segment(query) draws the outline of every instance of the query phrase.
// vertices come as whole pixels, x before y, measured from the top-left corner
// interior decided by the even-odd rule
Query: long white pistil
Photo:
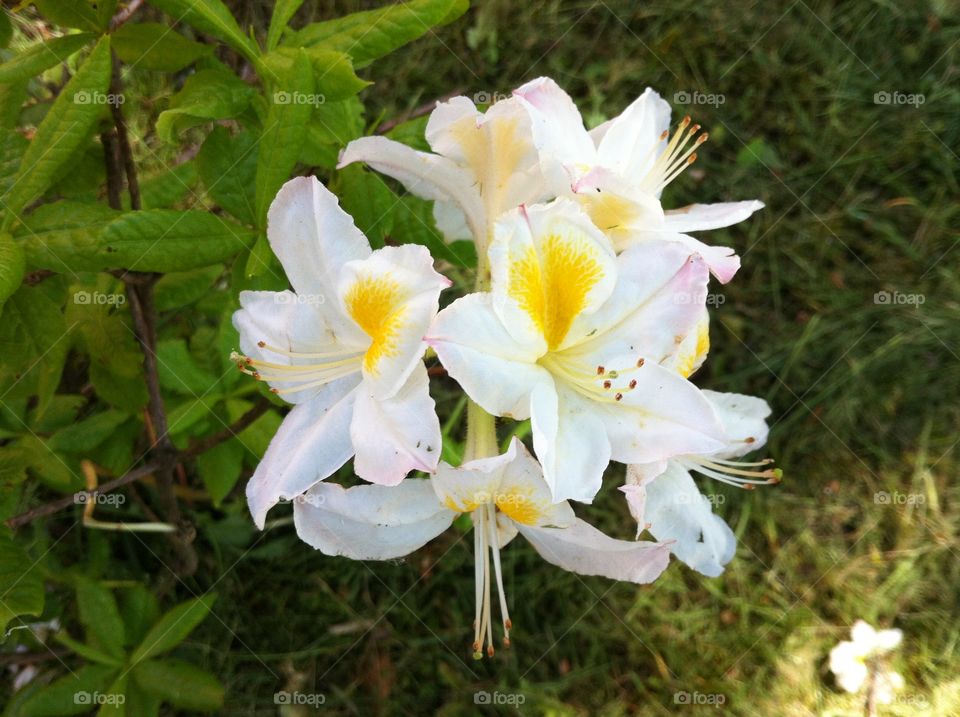
[[[508,648],[510,644],[509,632],[512,627],[507,608],[499,549],[496,521],[496,505],[491,501],[478,506],[471,515],[474,525],[475,583],[475,611],[473,653],[474,659],[482,659],[485,650],[487,657],[494,657],[492,617],[492,581],[496,581],[498,595],[504,632],[504,647]]]

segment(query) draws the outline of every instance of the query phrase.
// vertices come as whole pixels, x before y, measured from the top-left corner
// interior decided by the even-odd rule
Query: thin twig
[[[233,437],[248,427],[264,414],[273,405],[262,396],[260,401],[240,417],[234,424],[215,434],[194,443],[180,454],[185,458],[192,458]]]
[[[137,10],[139,9],[143,2],[143,0],[132,0],[127,6],[116,13],[111,20],[110,25],[111,33],[128,21]]]

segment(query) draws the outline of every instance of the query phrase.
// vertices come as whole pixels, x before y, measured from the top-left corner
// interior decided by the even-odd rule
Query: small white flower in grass
[[[438,309],[439,292],[451,283],[434,270],[429,252],[422,246],[387,247],[374,251],[332,194],[313,177],[293,179],[282,187],[269,210],[267,236],[292,285],[294,292],[245,291],[240,294],[241,309],[233,315],[243,353],[233,356],[242,371],[268,383],[275,393],[294,404],[247,486],[248,505],[258,526],[262,529],[267,511],[281,499],[292,499],[333,473],[355,454],[354,472],[367,481],[391,485],[400,482],[410,470],[434,471],[439,459],[441,434],[422,359],[426,346],[423,337]]]
[[[704,205],[700,204],[664,211],[660,201],[661,191],[697,159],[697,149],[707,140],[708,134],[699,134],[700,127],[685,117],[670,137],[670,106],[655,92],[649,88],[620,115],[588,132],[574,102],[551,78],[540,78],[523,85],[514,92],[531,114],[535,142],[540,152],[543,169],[551,192],[559,196],[571,196],[581,203],[596,224],[609,235],[618,251],[639,242],[655,239],[666,239],[682,243],[703,257],[716,277],[725,284],[739,269],[740,259],[731,248],[706,245],[685,233],[726,227],[742,221],[765,205],[756,200]]]
[[[721,450],[723,431],[705,397],[679,373],[693,365],[706,350],[705,298],[708,272],[703,260],[675,242],[647,242],[617,256],[610,243],[575,202],[563,198],[549,204],[521,208],[504,216],[497,224],[490,252],[492,290],[462,297],[439,313],[427,337],[447,371],[486,412],[519,420],[531,418],[534,447],[555,500],[591,501],[600,487],[603,472],[610,459],[626,463],[647,463],[680,455]]]
[[[294,504],[295,526],[301,539],[326,554],[361,560],[386,560],[408,555],[447,529],[458,514],[469,513],[474,525],[475,587],[474,657],[493,656],[493,590],[497,592],[505,646],[509,646],[511,628],[499,551],[520,532],[546,561],[570,571],[641,584],[653,582],[669,564],[669,544],[613,539],[576,517],[567,502],[554,503],[539,464],[516,437],[505,454],[471,461],[457,468],[441,463],[433,479],[408,479],[396,486],[360,486],[347,489],[331,483],[319,483],[309,490],[305,500]]]
[[[673,540],[671,550],[678,559],[704,575],[717,577],[735,554],[736,540],[733,532],[721,518],[713,513],[711,502],[701,493],[692,477],[695,472],[727,484],[747,489],[780,482],[781,471],[770,467],[772,460],[746,461],[734,460],[765,445],[768,433],[766,419],[771,412],[767,402],[756,397],[702,390],[725,430],[724,448],[713,453],[687,455],[653,463],[628,466],[626,484],[620,489],[625,493],[631,514],[638,522],[637,536],[646,528],[659,541]]]
[[[902,631],[898,629],[877,630],[863,620],[858,620],[851,629],[851,641],[842,641],[831,650],[829,666],[841,688],[850,693],[873,689],[876,701],[881,704],[891,704],[894,698],[894,693],[904,687],[903,677],[883,664],[883,658],[900,645],[902,638]]]
[[[481,113],[468,97],[461,96],[438,104],[428,120],[425,135],[433,153],[422,152],[385,137],[365,137],[350,142],[341,154],[339,168],[359,161],[403,183],[408,190],[420,197],[435,200],[434,212],[437,224],[448,240],[474,238],[478,243],[478,252],[485,252],[494,222],[503,212],[544,198],[545,186],[540,168],[539,155],[533,143],[528,113],[516,99],[503,100]]]

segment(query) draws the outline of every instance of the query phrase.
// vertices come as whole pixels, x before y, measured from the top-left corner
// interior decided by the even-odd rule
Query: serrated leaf
[[[170,107],[159,115],[156,124],[157,134],[166,142],[175,143],[179,133],[186,129],[209,121],[236,117],[246,109],[255,93],[254,89],[225,69],[216,68],[202,70],[190,76],[180,91],[170,99]]]
[[[101,665],[88,664],[77,669],[72,673],[42,688],[28,699],[22,707],[21,714],[27,717],[61,717],[89,713],[92,706],[92,697],[94,693],[104,693],[118,671],[118,668]]]
[[[188,636],[196,626],[206,618],[216,598],[215,594],[209,593],[203,596],[183,602],[166,613],[154,624],[130,658],[130,664],[135,665],[171,650]]]
[[[256,139],[249,132],[242,132],[232,136],[226,127],[218,126],[213,129],[205,140],[197,157],[199,173],[207,193],[217,204],[245,223],[255,224],[256,201],[255,197],[258,150]]]
[[[35,562],[13,539],[5,528],[0,528],[0,631],[5,632],[8,623],[16,616],[26,614],[39,616],[43,610],[44,594],[41,573],[35,566]]]
[[[264,57],[264,63],[280,81],[291,73],[298,53],[305,52],[313,69],[314,83],[313,94],[309,102],[316,106],[335,101],[339,101],[355,95],[372,83],[356,76],[350,56],[345,53],[321,47],[310,47],[301,49],[281,48],[272,52]],[[296,95],[287,91],[292,100],[296,101]],[[282,97],[284,93],[281,89],[278,94]]]
[[[268,207],[283,183],[289,178],[296,163],[306,134],[306,128],[313,105],[299,99],[313,96],[313,73],[310,61],[305,52],[299,51],[293,59],[290,67],[285,74],[281,74],[275,84],[260,143],[256,179],[256,215],[259,227],[265,227]]]
[[[52,39],[46,42],[35,44],[0,66],[0,83],[16,82],[22,80],[30,79],[51,67],[64,62],[93,39],[94,35],[87,33],[80,33]]]
[[[3,223],[9,228],[17,214],[44,192],[67,160],[87,139],[104,109],[96,100],[105,94],[109,84],[111,65],[109,37],[104,37],[98,43],[74,76],[65,86],[40,124],[22,159],[14,184],[1,199],[8,209]]]
[[[222,40],[239,52],[247,59],[256,64],[259,56],[259,52],[254,42],[243,33],[229,9],[219,0],[151,0],[151,4],[158,8],[179,22],[184,22],[199,30]]]
[[[113,33],[113,48],[117,55],[128,65],[164,72],[176,72],[186,67],[212,51],[213,47],[195,42],[174,31],[168,26],[156,23],[127,23]]]
[[[288,25],[289,21],[297,11],[303,4],[304,0],[278,0],[275,4],[268,31],[267,38],[267,51],[275,49]]]
[[[25,257],[22,247],[8,234],[0,232],[0,310],[8,297],[12,295],[20,286],[25,272]]]
[[[100,29],[99,19],[91,4],[85,0],[34,0],[34,4],[43,16],[55,24],[65,27],[96,31]]]
[[[466,11],[469,5],[468,0],[412,0],[354,14],[339,18],[311,24],[288,36],[284,43],[288,46],[309,46],[321,44],[328,49],[341,51],[349,54],[358,66],[387,54],[427,33],[431,27],[446,24],[456,19]]]
[[[61,201],[40,206],[35,211],[23,218],[13,235],[23,246],[28,270],[43,269],[68,273],[72,271],[99,270],[100,262],[91,260],[87,266],[84,262],[87,255],[94,254],[99,244],[99,237],[108,224],[122,214],[102,204],[70,201]]]
[[[124,625],[115,599],[111,591],[95,580],[81,575],[76,581],[76,592],[79,618],[86,631],[87,639],[100,650],[118,659],[124,656]]]
[[[48,447],[57,452],[70,453],[79,453],[96,447],[111,436],[118,427],[130,419],[126,412],[110,409],[96,414],[59,431],[47,440]]]
[[[215,711],[223,705],[224,689],[215,676],[186,661],[173,659],[143,661],[134,667],[133,674],[139,686],[145,690],[180,708],[201,711]]]

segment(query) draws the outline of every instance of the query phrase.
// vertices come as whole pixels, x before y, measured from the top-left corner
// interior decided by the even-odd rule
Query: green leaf
[[[255,93],[254,89],[226,70],[218,68],[201,70],[188,78],[183,87],[170,101],[170,108],[160,114],[156,123],[157,134],[166,142],[175,143],[179,133],[191,127],[210,121],[236,117],[246,109]]]
[[[259,226],[265,227],[268,208],[282,184],[288,179],[296,163],[306,135],[306,128],[313,105],[300,99],[313,97],[313,75],[310,61],[305,52],[299,51],[285,74],[280,75],[275,85],[260,144],[256,177],[256,214]]]
[[[387,54],[427,33],[431,27],[452,22],[465,12],[469,5],[468,0],[412,0],[368,11],[360,12],[334,19],[308,25],[301,30],[288,36],[284,44],[288,46],[309,46],[321,44],[328,49],[347,52],[358,66]]]
[[[16,215],[45,191],[65,162],[88,139],[104,107],[95,100],[104,95],[109,85],[111,66],[109,37],[103,37],[72,79],[65,86],[39,126],[22,159],[15,183],[1,199],[8,209],[3,223],[8,228]]]
[[[0,531],[0,631],[5,632],[7,625],[13,617],[24,614],[39,616],[43,610],[44,594],[41,572],[35,568],[35,563],[29,556],[11,537],[8,530],[3,527]]]
[[[95,580],[81,575],[76,581],[76,590],[79,618],[86,631],[87,639],[102,651],[116,658],[122,658],[124,654],[124,625],[115,599],[111,591]]]
[[[130,419],[129,414],[113,409],[109,409],[74,424],[56,433],[47,440],[47,444],[53,451],[68,453],[80,453],[98,446],[111,436],[118,427]]]
[[[154,306],[159,311],[170,311],[194,303],[213,290],[212,286],[223,273],[223,268],[220,264],[188,271],[169,273],[160,278],[155,287]]]
[[[35,44],[0,66],[0,83],[7,83],[30,79],[51,67],[64,62],[93,39],[94,35],[86,32],[52,39],[46,42]]]
[[[21,713],[26,717],[61,717],[89,713],[93,704],[92,699],[94,693],[105,693],[118,670],[114,667],[89,664],[78,668],[72,673],[42,688],[28,699],[24,704]]]
[[[159,616],[159,608],[156,596],[140,583],[136,583],[120,593],[120,607],[124,622],[126,642],[131,645],[140,643],[149,629],[157,620]]]
[[[147,692],[140,687],[135,678],[128,681],[126,695],[127,699],[125,704],[127,713],[131,717],[158,717],[160,713],[160,709],[162,701],[160,697]]]
[[[85,0],[34,0],[34,4],[43,16],[55,24],[60,26],[80,29],[98,31],[100,27],[99,19],[91,4]]]
[[[215,676],[186,661],[173,659],[145,661],[135,666],[133,670],[134,677],[141,688],[180,708],[201,711],[214,711],[222,707],[224,696],[224,689]]]
[[[13,27],[9,17],[6,12],[0,12],[0,48],[5,48],[8,46],[13,34]]]
[[[209,197],[219,205],[244,223],[255,224],[255,187],[258,152],[257,142],[252,134],[245,131],[232,136],[227,128],[218,125],[210,132],[197,157],[199,174]]]
[[[184,22],[199,30],[224,41],[256,65],[259,58],[259,51],[254,42],[243,33],[229,9],[219,0],[151,0],[151,4],[165,12],[179,22]]]
[[[127,672],[122,672],[113,682],[107,690],[107,694],[114,695],[123,695],[123,699],[108,700],[101,705],[96,713],[97,717],[124,717],[128,714],[139,717],[138,713],[129,713],[126,706],[128,686],[133,680]]]
[[[297,11],[303,4],[304,0],[278,0],[275,4],[269,27],[267,38],[267,50],[270,51],[276,48],[290,20]]]
[[[65,633],[58,633],[55,637],[56,640],[84,659],[105,665],[118,667],[124,663],[120,657],[114,656],[94,647],[74,639]]]
[[[301,49],[281,48],[272,52],[264,58],[264,62],[278,79],[291,76],[298,52],[305,52],[310,61],[315,79],[314,92],[308,99],[301,98],[301,102],[318,106],[330,101],[339,101],[355,95],[372,83],[356,76],[350,56],[345,53],[331,50],[322,47],[313,47]],[[283,90],[281,85],[277,86],[281,88],[274,95],[274,99],[286,97],[289,102],[297,102],[297,96],[292,92]]]
[[[168,339],[160,342],[157,347],[158,370],[161,386],[169,391],[192,396],[202,396],[208,393],[217,382],[217,377],[200,367],[190,353],[186,343],[183,339]]]
[[[145,69],[166,72],[176,72],[186,67],[212,51],[212,46],[204,45],[188,39],[164,25],[156,23],[129,23],[120,27],[113,35],[113,48],[117,55],[128,65],[141,67]]]
[[[368,238],[374,248],[383,247],[385,238],[391,234],[393,223],[393,209],[398,199],[379,175],[369,171],[358,165],[351,165],[342,169],[337,178],[342,208],[353,217],[356,224]]]
[[[13,234],[21,244],[25,253],[28,270],[45,269],[68,274],[74,271],[99,270],[100,261],[91,261],[85,266],[85,256],[94,252],[99,244],[99,236],[108,224],[122,214],[102,204],[70,201],[60,201],[41,206],[24,218]]]
[[[16,83],[0,84],[0,128],[11,129],[15,127],[21,114],[21,109],[27,97],[28,81],[21,81]],[[0,185],[0,192],[5,193],[7,189],[7,185]]]
[[[0,309],[8,298],[20,287],[25,271],[25,257],[22,247],[8,234],[0,232]]]
[[[130,658],[130,664],[135,665],[168,651],[184,640],[190,633],[208,614],[216,598],[215,594],[209,593],[203,596],[183,602],[164,614],[153,626]]]
[[[198,174],[195,160],[189,160],[170,168],[165,167],[158,172],[147,175],[143,177],[140,184],[142,209],[169,208],[179,202],[188,194],[195,194],[194,189],[198,179]],[[123,195],[123,208],[129,210],[130,206],[128,195]]]
[[[200,455],[197,460],[198,471],[215,507],[219,507],[224,498],[229,494],[240,478],[245,450],[242,444],[235,438],[220,444]]]

